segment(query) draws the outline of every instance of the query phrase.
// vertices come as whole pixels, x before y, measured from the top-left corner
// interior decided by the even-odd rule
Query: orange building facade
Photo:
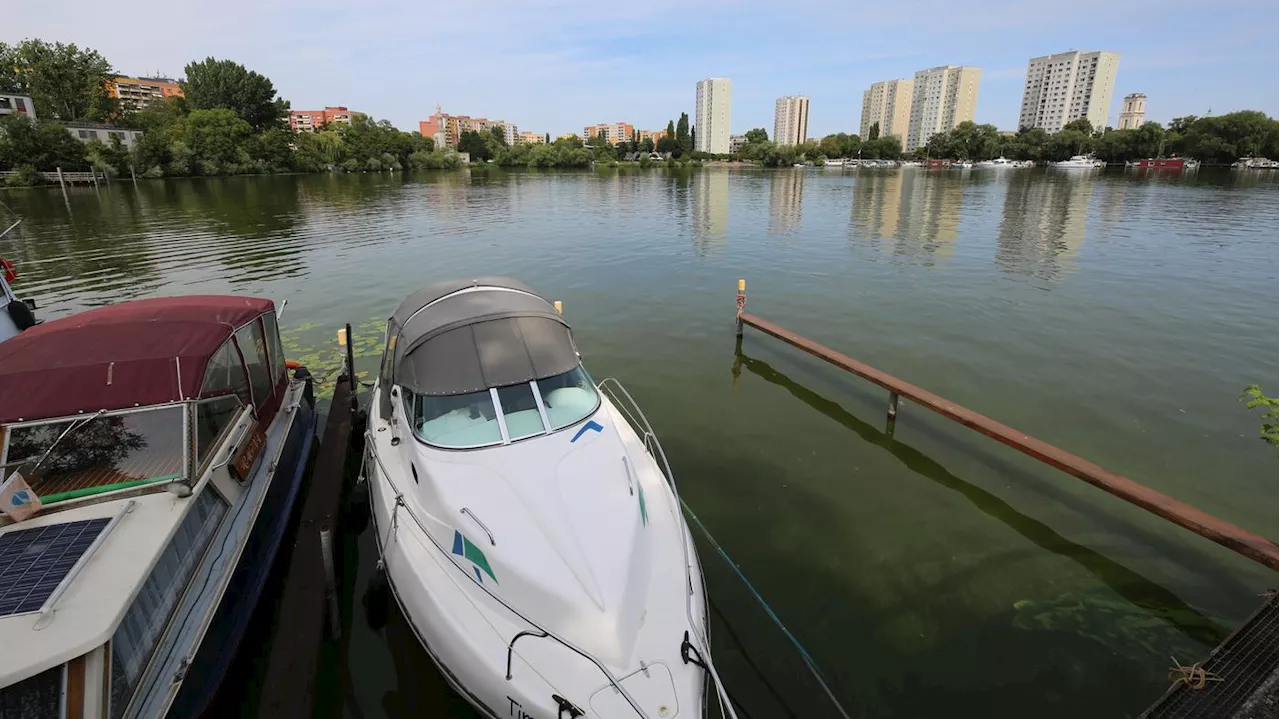
[[[438,146],[442,144],[449,147],[456,147],[462,133],[468,131],[483,133],[491,132],[493,127],[503,128],[504,139],[508,145],[516,144],[520,136],[516,125],[504,121],[443,113],[438,106],[436,112],[426,120],[419,123],[420,135],[436,140]]]
[[[584,142],[589,144],[603,133],[611,144],[615,145],[621,142],[630,141],[635,132],[634,125],[623,122],[603,123],[584,127],[582,138]]]
[[[656,131],[644,130],[637,131],[637,141],[642,143],[645,139],[649,139],[656,145],[659,140],[667,135],[666,129]]]
[[[128,111],[142,111],[168,97],[183,97],[184,93],[179,82],[169,78],[155,78],[118,76],[105,82],[108,96],[119,99],[122,108]]]
[[[308,110],[290,110],[290,129],[297,133],[313,133],[334,124],[351,125],[352,112],[345,106],[337,106],[335,107],[327,107],[323,110],[314,111]]]

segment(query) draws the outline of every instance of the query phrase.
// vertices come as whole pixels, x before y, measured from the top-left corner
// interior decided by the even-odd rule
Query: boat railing
[[[449,561],[454,567],[494,600],[536,631],[523,631],[516,634],[508,644],[507,653],[507,680],[511,678],[511,659],[516,641],[523,636],[552,639],[590,662],[605,676],[611,686],[623,696],[638,716],[643,718],[647,716],[638,702],[601,660],[531,619],[483,584],[475,580],[455,562]],[[395,506],[391,528],[385,541],[378,537],[380,555],[385,558],[387,551],[386,545],[392,541],[395,528],[394,513],[403,510],[435,547],[446,556],[450,554],[437,540],[430,530],[403,498],[403,494],[386,468],[377,452],[373,449],[375,441],[372,431],[365,431],[367,454],[372,456],[382,478],[395,494]]]

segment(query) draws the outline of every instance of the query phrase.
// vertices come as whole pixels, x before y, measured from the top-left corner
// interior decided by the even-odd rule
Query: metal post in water
[[[738,283],[736,325],[736,336],[741,338],[743,334],[743,324],[742,315],[745,308],[746,301],[745,290],[745,279],[739,278]]]
[[[99,187],[98,179],[96,169],[92,165],[90,171],[93,183],[96,189],[100,188]]]
[[[132,162],[130,162],[130,172],[132,181],[135,186],[137,185],[136,180],[135,168]]]
[[[346,361],[350,392],[350,403],[352,412],[357,412],[359,408],[358,403],[357,384],[356,371],[354,367],[354,353],[353,348],[354,340],[352,334],[351,326],[349,323],[345,325],[346,349]]]
[[[59,183],[65,194],[65,183],[61,167],[60,166],[56,168]]]
[[[889,392],[889,400],[887,408],[886,435],[892,436],[895,428],[899,402],[899,395],[895,392]]]
[[[337,641],[341,636],[341,626],[336,586],[336,575],[333,554],[333,548],[332,533],[330,529],[321,529],[320,536],[322,559],[324,568],[330,632],[332,638]]]

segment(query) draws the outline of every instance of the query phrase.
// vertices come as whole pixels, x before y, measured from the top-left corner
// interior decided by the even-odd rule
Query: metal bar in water
[[[831,364],[865,379],[897,395],[901,395],[942,416],[981,433],[1034,458],[1091,484],[1147,511],[1275,570],[1280,562],[1280,551],[1276,543],[1134,481],[944,398],[756,316],[742,312],[742,322]]]

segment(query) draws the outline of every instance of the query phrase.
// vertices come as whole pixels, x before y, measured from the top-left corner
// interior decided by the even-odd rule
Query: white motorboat
[[[310,378],[287,375],[272,301],[254,298],[193,296],[123,302],[46,322],[0,344],[0,646],[0,716],[15,718],[194,719],[206,715],[248,630],[299,496],[314,437],[315,418]]]
[[[918,168],[923,166],[923,163],[916,161],[902,161],[899,166],[902,168]]]
[[[1049,166],[1060,169],[1070,169],[1077,170],[1082,169],[1087,170],[1098,169],[1103,166],[1097,161],[1087,156],[1081,155],[1076,155],[1065,161],[1052,162]]]
[[[1013,168],[1018,166],[1016,162],[1007,159],[1002,156],[997,158],[978,162],[975,166],[983,168]]]
[[[827,167],[843,167],[845,163],[845,160],[838,158],[836,159],[826,159],[824,165]]]
[[[366,467],[374,527],[388,584],[418,638],[452,687],[487,717],[700,717],[711,687],[727,706],[708,651],[706,601],[701,570],[665,457],[642,413],[615,379],[594,384],[583,367],[566,322],[551,304],[514,279],[489,278],[436,284],[409,295],[389,318],[383,362],[370,404]]]
[[[1280,162],[1263,157],[1246,157],[1238,160],[1231,165],[1232,169],[1261,170],[1271,170],[1280,169]]]
[[[973,167],[973,163],[964,159],[951,163],[951,167],[957,169],[969,169]]]
[[[0,255],[0,343],[37,324],[34,315],[34,301],[23,300],[17,297],[10,284],[18,276],[13,262]],[[21,223],[21,219],[14,222],[7,228],[0,232],[0,240]]]

